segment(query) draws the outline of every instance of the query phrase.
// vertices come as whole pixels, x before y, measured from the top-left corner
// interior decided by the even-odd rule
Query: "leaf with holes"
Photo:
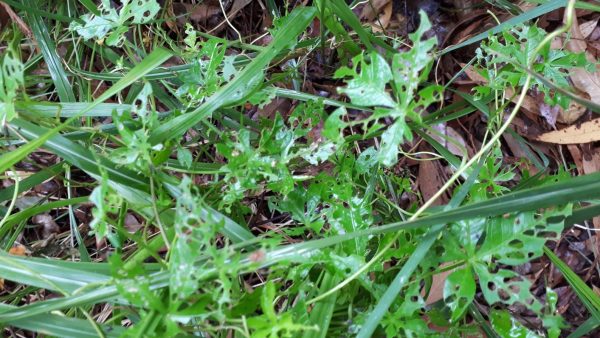
[[[476,287],[471,267],[467,266],[466,268],[454,271],[447,278],[444,287],[444,300],[452,312],[451,319],[454,322],[461,318],[462,315],[471,303],[475,295]]]
[[[84,22],[73,21],[69,27],[70,30],[75,31],[86,40],[94,38],[101,41],[106,38],[106,43],[110,46],[116,46],[121,44],[125,38],[124,35],[128,30],[128,22],[135,24],[141,24],[148,23],[159,12],[160,7],[156,0],[123,0],[121,8],[119,12],[112,7],[109,0],[102,0],[99,9],[100,15],[86,14],[79,18]]]
[[[550,239],[557,239],[564,227],[564,216],[570,215],[572,211],[572,205],[566,205],[566,206],[547,209],[541,214],[537,214],[532,212],[526,212],[504,217],[497,217],[492,219],[487,222],[485,231],[486,235],[483,243],[480,248],[476,253],[476,258],[482,261],[486,261],[493,257],[500,263],[511,265],[516,265],[525,263],[542,255],[545,242]]]
[[[340,78],[350,76],[353,78],[348,80],[346,87],[337,89],[340,92],[349,96],[353,104],[367,107],[376,106],[381,106],[390,108],[397,105],[386,90],[386,85],[392,78],[392,72],[387,62],[382,56],[375,52],[370,52],[366,59],[364,54],[360,54],[353,58],[353,68],[343,67],[339,69],[335,72],[335,77]]]
[[[389,167],[396,163],[398,158],[398,147],[405,135],[411,135],[409,127],[403,119],[398,119],[381,135],[381,146],[377,155],[378,161],[384,165]]]
[[[24,83],[24,67],[17,52],[18,50],[12,42],[0,58],[0,126],[2,126],[13,119],[16,114],[14,101],[17,96],[17,91]]]
[[[524,277],[510,270],[501,269],[496,272],[491,271],[487,264],[477,262],[473,266],[475,271],[479,278],[480,287],[487,302],[491,305],[501,303],[508,305],[519,303],[526,306],[531,310],[538,314],[542,309],[542,304],[530,293],[531,282]]]
[[[539,338],[543,337],[528,329],[522,324],[508,313],[508,311],[502,310],[492,310],[490,313],[490,322],[496,333],[503,337],[512,337],[535,338]]]

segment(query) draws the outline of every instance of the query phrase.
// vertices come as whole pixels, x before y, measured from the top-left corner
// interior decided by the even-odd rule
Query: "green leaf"
[[[528,329],[522,324],[510,315],[507,311],[501,310],[492,310],[490,314],[490,320],[491,324],[494,329],[501,337],[506,338],[540,338],[543,337]]]
[[[264,49],[242,70],[236,75],[234,79],[221,88],[196,109],[168,121],[153,131],[149,139],[150,143],[154,145],[180,136],[187,130],[208,117],[215,111],[225,105],[229,105],[241,101],[250,95],[262,79],[264,70],[272,59],[288,46],[291,40],[295,39],[310,23],[316,13],[315,8],[309,7],[298,7],[286,17],[283,26],[274,37],[270,45]]]
[[[486,31],[476,35],[456,45],[450,46],[443,50],[441,54],[445,54],[485,39],[490,36],[509,29],[514,26],[530,20],[565,6],[568,1],[562,0],[551,0],[530,10],[503,22]]]
[[[540,215],[530,212],[521,213],[515,216],[511,216],[496,218],[488,221],[485,230],[486,235],[483,243],[476,254],[477,258],[483,260],[489,260],[490,256],[495,257],[499,263],[511,265],[516,265],[523,264],[542,255],[545,242],[548,240],[555,240],[559,238],[564,226],[564,218],[561,220],[560,216],[569,216],[572,211],[571,204],[564,207],[556,207],[545,211]],[[553,217],[559,221],[552,222]]]
[[[34,13],[28,13],[28,21],[31,27],[33,33],[37,41],[45,61],[48,66],[48,70],[53,81],[59,97],[62,102],[75,102],[76,100],[71,84],[69,82],[61,60],[58,55],[55,44],[49,34],[47,27],[42,18],[42,17]]]
[[[534,312],[539,314],[542,309],[542,304],[530,293],[531,282],[525,277],[519,275],[512,270],[502,269],[493,272],[487,264],[479,263],[475,263],[474,269],[479,279],[480,287],[486,300],[490,304],[501,303],[511,305],[518,303],[526,306]]]
[[[187,168],[191,167],[193,160],[192,152],[187,149],[182,147],[178,147],[177,150],[177,159],[181,165]]]
[[[463,314],[472,302],[475,296],[476,286],[471,267],[467,265],[467,267],[455,271],[450,274],[445,281],[443,293],[445,302],[452,312],[451,319],[454,322],[461,318]]]
[[[0,161],[0,172],[4,172],[13,165],[38,148],[54,135],[58,133],[63,129],[69,125],[79,117],[92,110],[101,103],[122,90],[171,57],[171,53],[164,49],[159,48],[154,51],[122,78],[105,92],[95,101],[87,106],[77,114],[68,119],[58,126],[48,131],[41,135],[37,135],[33,140],[15,150],[3,155]]]
[[[120,45],[124,39],[124,35],[128,30],[128,20],[135,24],[143,24],[149,22],[159,11],[160,7],[156,0],[122,0],[122,6],[118,13],[116,9],[112,8],[109,0],[102,0],[98,10],[101,15],[93,14],[87,14],[80,17],[84,24],[77,22],[72,22],[69,28],[75,31],[86,40],[94,38],[99,40],[106,39],[108,45],[113,46]],[[109,34],[112,29],[113,31]]]
[[[24,66],[21,61],[18,50],[14,45],[13,41],[0,57],[0,126],[4,126],[16,116],[15,112],[14,101],[17,96],[17,90],[24,85]],[[2,169],[0,172],[5,172]]]
[[[349,96],[353,104],[370,107],[375,106],[390,107],[394,107],[396,103],[386,91],[386,85],[392,78],[392,73],[390,67],[382,56],[375,52],[368,53],[368,60],[366,60],[364,54],[360,54],[353,58],[353,69],[343,67],[337,70],[335,74],[335,78],[349,77],[353,78],[347,81],[347,86],[342,88],[338,88],[338,92]]]
[[[388,167],[390,167],[396,163],[398,158],[398,146],[403,141],[404,135],[410,134],[410,130],[404,119],[398,119],[389,127],[387,128],[381,136],[381,143],[377,158],[379,162]]]

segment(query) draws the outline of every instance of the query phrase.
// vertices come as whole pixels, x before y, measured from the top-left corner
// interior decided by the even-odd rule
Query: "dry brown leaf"
[[[433,126],[435,130],[445,137],[440,136],[438,133],[428,132],[428,136],[429,135],[449,150],[453,154],[462,158],[464,154],[463,149],[467,149],[466,143],[463,137],[455,130],[451,127],[447,126],[444,122]],[[449,141],[449,139],[455,141],[458,145],[453,142]]]
[[[583,167],[583,156],[580,149],[578,145],[570,144],[567,147],[576,166],[578,170],[578,174],[581,175],[585,174]]]
[[[393,3],[389,0],[374,0],[366,3],[363,8],[359,17],[362,19],[370,22],[374,20],[384,7]]]
[[[47,213],[43,214],[40,214],[33,217],[32,221],[37,224],[43,226],[43,234],[44,238],[48,238],[51,234],[55,234],[59,232],[60,230],[59,226],[57,224],[54,220],[52,216],[51,216]]]
[[[600,153],[598,153],[597,149],[592,149],[594,150],[584,152],[583,160],[582,162],[583,170],[585,174],[589,174],[594,173],[600,171]]]
[[[419,188],[424,199],[429,200],[440,188],[443,184],[443,179],[440,173],[441,169],[438,161],[425,160],[420,162],[418,176]],[[427,300],[427,304],[431,304],[443,298],[443,287],[448,274],[452,271],[448,271],[434,275],[432,285]],[[447,203],[447,197],[444,195],[434,201],[432,205],[439,205]],[[447,266],[443,264],[439,267]],[[423,289],[421,293],[425,293]]]
[[[375,15],[376,13],[372,10],[368,11],[365,16],[368,20],[370,22],[369,25],[374,32],[381,32],[389,26],[393,11],[392,1],[381,1],[383,6],[384,7],[378,8],[376,6],[377,13],[379,14],[376,18]],[[363,14],[368,8],[372,7],[367,5],[363,10]]]
[[[27,254],[27,250],[25,246],[22,245],[17,243],[18,244],[14,244],[9,250],[9,254],[14,255],[20,256],[24,256]]]
[[[558,110],[557,121],[566,124],[570,124],[578,120],[582,116],[584,115],[587,110],[586,107],[574,101],[571,101],[567,110],[563,110],[562,107],[558,106]]]
[[[13,22],[15,22],[19,28],[22,32],[24,34],[30,39],[34,39],[33,35],[29,27],[17,13],[15,13],[9,5],[1,1],[0,0],[0,5],[5,11]]]
[[[543,142],[559,144],[577,144],[593,142],[600,140],[600,118],[599,118],[575,125],[559,130],[549,132],[539,135],[536,139]]]
[[[591,147],[591,145],[581,146],[583,150],[582,164],[584,173],[587,174],[595,173],[600,171],[600,154],[597,148]],[[595,217],[592,219],[592,223],[595,229],[600,229],[600,217]],[[600,230],[595,232],[597,242],[600,241]]]
[[[419,163],[418,181],[420,190],[424,200],[429,200],[435,195],[444,184],[444,180],[441,175],[441,167],[438,160],[424,160]],[[447,203],[447,196],[444,194],[431,203],[434,205],[441,205]]]
[[[596,27],[598,23],[598,17],[597,19],[588,21],[579,25],[579,28],[583,38],[586,39],[589,37]]]
[[[600,79],[598,71],[592,72],[588,72],[587,70],[580,68],[572,68],[569,70],[570,78],[575,88],[589,95],[590,100],[595,103],[600,104]],[[579,26],[575,17],[570,31],[572,36],[566,44],[567,49],[576,53],[586,52],[587,46]],[[590,53],[586,53],[587,60],[592,63],[596,63],[595,58]]]
[[[454,270],[449,270],[433,275],[431,287],[428,295],[425,301],[426,305],[430,305],[442,299],[443,299],[443,293],[445,282],[447,278]],[[440,265],[440,268],[444,268],[454,263],[452,262],[445,262]]]

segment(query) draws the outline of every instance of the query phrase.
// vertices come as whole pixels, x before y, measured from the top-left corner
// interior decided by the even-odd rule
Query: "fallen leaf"
[[[443,299],[443,292],[445,283],[447,278],[455,269],[450,270],[446,271],[433,275],[431,287],[428,295],[425,301],[426,305],[430,305],[442,299]],[[446,262],[441,264],[439,268],[444,268],[454,263],[450,262]]]
[[[42,214],[34,216],[32,220],[35,223],[43,226],[43,237],[46,238],[50,237],[50,235],[58,233],[60,230],[59,226],[57,224],[54,220],[52,216],[51,216],[47,213],[43,214]]]
[[[560,106],[558,109],[557,121],[566,124],[570,124],[574,122],[584,115],[587,110],[586,107],[574,101],[571,101],[567,110],[563,110]]]
[[[13,11],[11,7],[7,4],[0,1],[0,5],[8,15],[13,22],[17,25],[23,34],[24,34],[30,39],[34,40],[34,38],[32,32],[28,26],[18,14]]]
[[[539,135],[536,139],[543,142],[559,144],[576,144],[593,142],[600,140],[600,118],[598,118],[579,124],[573,125],[563,129],[549,132]]]
[[[25,256],[27,252],[27,251],[26,247],[22,245],[17,243],[18,244],[14,244],[9,250],[9,254],[14,255],[21,256]]]
[[[552,106],[552,107],[545,103],[541,103],[540,106],[540,112],[541,116],[545,119],[548,124],[554,128],[557,120],[557,118],[560,112],[560,106]]]
[[[467,147],[466,143],[462,136],[455,130],[451,127],[447,126],[444,122],[433,126],[433,129],[440,133],[428,132],[428,135],[437,141],[445,147],[453,154],[460,157],[463,157],[464,151]]]
[[[586,22],[579,25],[579,28],[583,38],[586,39],[589,37],[596,27],[598,23],[598,19],[594,19],[596,20],[591,20]]]
[[[441,174],[441,166],[438,160],[427,159],[420,162],[418,178],[419,188],[424,199],[427,201],[433,197],[439,190],[445,182]],[[433,202],[432,205],[441,205],[447,203],[447,196],[443,194]]]
[[[595,103],[600,104],[600,79],[598,71],[592,72],[588,72],[587,70],[580,68],[572,68],[569,70],[570,78],[575,88],[589,95],[590,100]],[[567,42],[566,46],[568,50],[577,53],[585,53],[587,49],[587,45],[579,25],[577,24],[577,20],[575,17],[570,31],[572,36]],[[586,53],[586,58],[592,63],[596,63],[595,58],[590,53]]]
[[[362,10],[360,15],[359,17],[364,20],[369,21],[373,21],[385,6],[392,3],[392,1],[386,0],[374,0],[367,3],[366,3]]]
[[[371,21],[370,26],[374,32],[381,32],[389,26],[392,15],[393,9],[392,2],[385,0],[383,1],[379,0],[374,1],[379,2],[381,6],[378,7],[367,5],[363,8],[363,13],[365,13],[365,10],[375,8],[376,12],[372,10],[367,12],[367,15],[362,17],[366,17],[368,21]],[[380,14],[377,17],[376,14]]]
[[[567,145],[567,149],[568,149],[575,164],[578,170],[578,174],[580,175],[584,175],[583,162],[583,156],[580,149],[578,145],[570,144],[571,145]]]

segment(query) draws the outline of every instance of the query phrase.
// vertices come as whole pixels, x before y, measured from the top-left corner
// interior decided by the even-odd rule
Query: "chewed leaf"
[[[475,281],[470,267],[469,266],[463,269],[457,270],[451,273],[446,280],[444,287],[444,300],[452,312],[451,318],[453,322],[461,318],[462,315],[473,300],[476,289]]]
[[[349,80],[346,87],[337,89],[339,92],[348,95],[354,104],[367,107],[375,106],[394,107],[395,103],[394,101],[386,90],[386,85],[392,78],[391,69],[383,57],[375,52],[368,54],[369,61],[365,60],[364,55],[359,55],[353,59],[354,69],[342,68],[336,72],[336,77],[340,77],[346,75],[350,75],[354,78]],[[360,74],[356,70],[356,66],[360,66]]]
[[[160,7],[156,0],[132,0],[131,3],[124,6],[120,13],[122,18],[126,18],[125,20],[132,18],[132,22],[136,24],[143,24],[149,22],[157,14],[160,9]],[[124,5],[125,3],[128,1],[124,1]]]
[[[17,91],[24,83],[24,65],[11,45],[0,58],[0,126],[11,120],[16,116],[14,101],[17,95]]]
[[[542,309],[542,304],[530,293],[531,282],[524,277],[519,275],[511,270],[501,269],[496,272],[492,272],[486,264],[478,263],[473,266],[479,278],[480,287],[487,302],[492,305],[498,303],[503,303],[509,305],[517,303],[524,305],[534,312],[539,313]]]
[[[557,221],[553,221],[553,216],[571,215],[572,205],[567,206],[544,211],[544,213],[540,215],[530,212],[521,213],[515,216],[501,217],[490,220],[486,226],[486,237],[481,247],[476,254],[480,259],[485,260],[491,256],[495,258],[503,264],[516,265],[525,263],[542,255],[545,242],[550,239],[556,239],[560,234],[564,226],[564,217],[556,217]]]
[[[108,0],[102,0],[99,10],[101,15],[97,16],[92,14],[87,14],[80,17],[84,24],[77,22],[72,22],[69,28],[77,33],[86,40],[94,38],[98,40],[102,40],[106,38],[106,44],[113,46],[121,44],[124,39],[124,34],[128,31],[127,23],[141,24],[146,23],[153,19],[160,9],[160,7],[156,0],[123,0],[121,10],[117,13]]]
[[[71,30],[75,30],[80,36],[86,40],[89,40],[93,38],[97,39],[101,39],[106,36],[113,26],[112,22],[104,17],[95,17],[91,15],[85,15],[80,18],[86,23],[83,25],[75,21],[71,23],[70,28]]]
[[[398,156],[398,146],[402,141],[405,134],[410,133],[409,127],[403,119],[398,119],[381,135],[381,146],[378,154],[378,158],[379,162],[386,166],[391,166],[397,162]]]
[[[369,147],[361,153],[357,159],[356,164],[356,169],[358,173],[362,174],[366,173],[370,170],[377,165],[377,152],[374,147]]]

